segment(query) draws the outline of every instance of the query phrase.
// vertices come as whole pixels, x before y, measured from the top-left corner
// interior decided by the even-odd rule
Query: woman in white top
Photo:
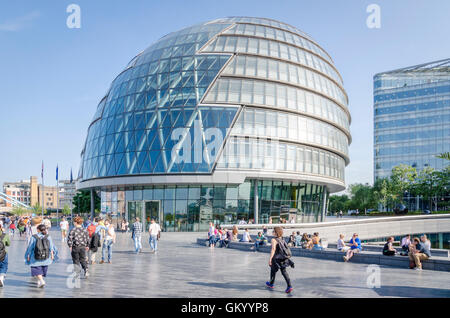
[[[114,228],[114,226],[110,223],[109,219],[105,221],[106,232],[102,250],[102,261],[99,263],[101,264],[105,263],[106,259],[106,251],[108,254],[108,263],[111,263],[112,255],[112,245],[115,243],[116,239],[116,234]]]
[[[337,242],[337,247],[338,251],[347,252],[347,251],[350,247],[345,244],[344,240],[344,236],[345,235],[341,234],[340,233],[339,238]]]
[[[243,236],[241,242],[252,242],[250,235],[247,228],[246,228],[243,234]]]

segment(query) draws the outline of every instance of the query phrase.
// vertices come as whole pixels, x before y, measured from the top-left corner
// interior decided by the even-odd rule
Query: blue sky
[[[154,0],[112,1],[64,0],[14,1],[0,0],[0,183],[28,178],[32,175],[40,176],[41,163],[44,159],[46,184],[55,184],[55,168],[58,162],[60,169],[60,178],[69,178],[71,166],[76,176],[79,165],[81,149],[85,139],[88,126],[99,101],[104,95],[113,79],[135,55],[165,34],[190,25],[226,16],[253,16],[273,18],[295,26],[312,36],[332,57],[344,80],[344,85],[350,100],[349,106],[352,116],[353,143],[350,147],[350,164],[346,169],[346,183],[373,182],[373,127],[372,78],[375,73],[446,58],[450,55],[448,36],[450,29],[450,1],[446,0],[348,0],[344,1],[328,0],[256,0],[206,0]],[[381,29],[370,29],[366,26],[367,6],[373,3],[381,6]],[[68,29],[66,8],[71,2],[81,6],[81,29]]]

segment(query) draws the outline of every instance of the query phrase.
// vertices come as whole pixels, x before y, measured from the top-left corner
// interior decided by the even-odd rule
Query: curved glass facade
[[[260,212],[259,219],[260,223],[278,223],[283,220],[289,221],[293,219],[298,223],[320,221],[324,203],[323,196],[326,187],[310,184],[305,184],[290,182],[262,181],[248,180],[238,186],[224,185],[156,186],[141,186],[107,189],[101,192],[102,212],[119,211],[120,216],[131,218],[144,215],[141,219],[146,223],[150,222],[151,208],[150,203],[156,203],[159,207],[161,218],[161,225],[165,231],[208,231],[210,221],[216,224],[231,224],[243,219],[248,220],[255,220],[254,208],[255,188],[256,182],[260,206]]]
[[[267,214],[276,222],[287,208],[290,219],[296,221],[317,221],[322,219],[325,210],[327,193],[344,189],[344,168],[349,163],[348,146],[351,140],[348,101],[341,78],[330,56],[309,36],[288,24],[264,18],[233,17],[211,21],[168,34],[132,59],[125,68],[114,80],[106,95],[100,102],[90,125],[82,153],[79,174],[79,188],[91,188],[102,191],[102,212],[110,212],[130,218],[147,210],[144,202],[149,202],[148,210],[163,223],[167,230],[199,230],[203,222],[234,222],[240,216],[260,222],[268,221]],[[177,216],[189,211],[189,204],[178,200],[190,200],[182,193],[202,189],[204,184],[212,184],[212,213],[200,209],[178,225]],[[239,205],[238,199],[219,196],[222,190],[231,195],[235,189],[251,184],[251,196],[246,204]],[[174,187],[174,199],[129,197],[129,192],[159,189],[170,196]],[[297,203],[288,208],[282,199],[263,199],[264,182],[271,182],[275,194],[280,189],[281,196]],[[322,208],[302,203],[297,186],[316,199],[304,202],[316,202]],[[227,217],[227,205],[213,202],[232,202],[233,216]],[[201,196],[190,199],[201,201]],[[292,200],[294,191],[298,195]]]

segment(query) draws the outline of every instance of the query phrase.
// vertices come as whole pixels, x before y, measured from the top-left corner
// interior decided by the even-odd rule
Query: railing
[[[269,224],[221,224],[220,227],[227,229],[231,229],[235,226],[239,229],[243,229],[247,228],[250,230],[263,229],[261,228],[265,227],[269,229],[273,228],[277,226],[281,226],[286,229],[295,229],[300,228],[304,229],[308,228],[327,227],[347,225],[358,224],[376,223],[385,222],[391,222],[404,221],[426,219],[450,219],[450,214],[432,214],[430,215],[421,215],[401,216],[381,217],[367,218],[355,220],[347,220],[327,222],[313,223],[291,223]]]
[[[20,206],[27,209],[31,209],[31,207],[13,198],[2,192],[0,192],[0,200],[3,200],[9,203],[14,206]]]

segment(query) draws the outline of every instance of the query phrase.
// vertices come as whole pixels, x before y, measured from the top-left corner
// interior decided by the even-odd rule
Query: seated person
[[[344,235],[342,234],[340,234],[337,243],[337,247],[338,251],[347,252],[350,248],[350,247],[346,245],[344,239]]]
[[[297,247],[301,247],[302,245],[302,236],[301,236],[299,231],[297,231],[297,234],[295,240],[295,246]]]
[[[228,247],[229,241],[230,243],[233,239],[233,235],[231,231],[230,230],[226,230],[226,238],[225,243],[226,241],[226,247]]]
[[[346,262],[352,258],[355,253],[359,253],[360,252],[362,248],[361,246],[361,242],[359,238],[357,233],[354,233],[349,243],[350,243],[350,249],[347,251],[345,256],[343,257],[345,262]]]
[[[303,233],[301,243],[302,243],[302,247],[306,249],[311,249],[312,247],[312,241],[309,237],[307,233]]]
[[[289,244],[287,245],[291,247],[295,246],[295,240],[296,236],[295,232],[291,232],[293,233],[291,234],[287,243]]]
[[[313,234],[312,240],[313,248],[311,249],[318,250],[323,250],[323,249],[320,242],[321,241],[319,236],[319,232],[318,234],[317,232]]]
[[[421,261],[429,259],[431,257],[431,253],[427,246],[424,244],[420,242],[419,238],[415,237],[412,244],[409,247],[410,252],[409,253],[410,263],[410,267],[412,270],[415,266],[417,270],[422,270],[422,266]]]
[[[260,232],[259,231],[255,240],[255,251],[259,249],[257,248],[262,245],[266,245],[267,244],[267,240],[264,235],[264,234]]]
[[[409,251],[409,246],[411,243],[410,235],[409,234],[402,238],[401,245],[402,250],[401,255],[408,255]]]
[[[238,230],[236,226],[233,226],[232,235],[232,240],[234,241],[238,241]]]
[[[382,250],[383,255],[390,256],[394,256],[396,253],[396,251],[394,247],[393,246],[394,237],[389,237],[386,243],[383,248],[383,252]]]
[[[228,241],[229,243],[227,236],[227,231],[226,231],[221,228],[220,227],[219,234],[219,238],[221,246],[222,247],[228,247]]]
[[[241,240],[239,241],[242,242],[252,242],[249,232],[248,228],[246,228],[243,234],[243,236]]]

